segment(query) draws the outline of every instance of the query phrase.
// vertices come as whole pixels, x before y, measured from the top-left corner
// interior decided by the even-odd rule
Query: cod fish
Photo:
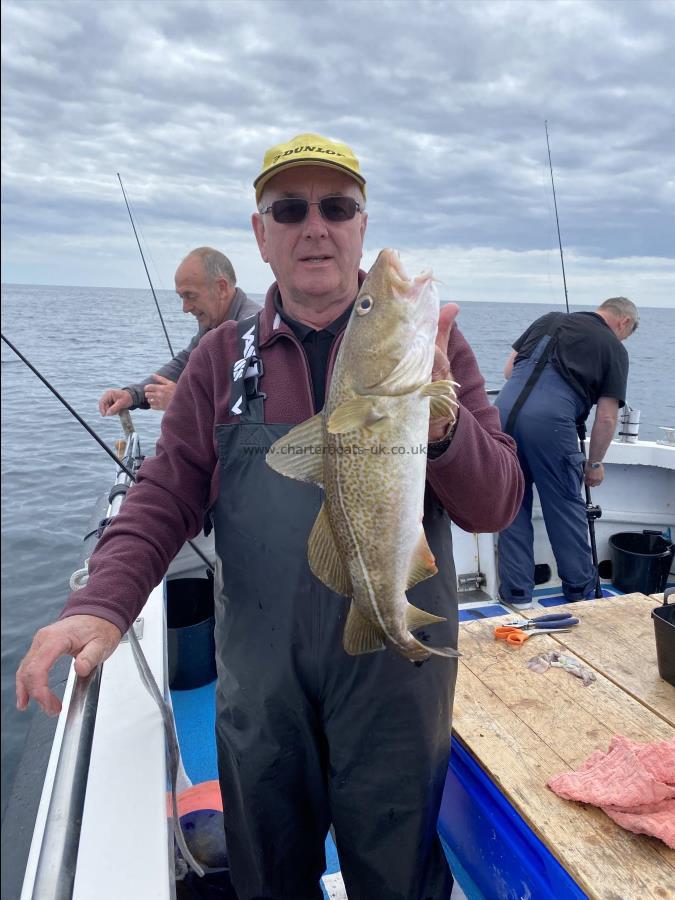
[[[410,631],[445,619],[417,608],[408,602],[405,591],[438,571],[422,525],[430,415],[452,417],[457,409],[453,381],[431,381],[440,302],[430,271],[408,281],[395,250],[382,250],[360,289],[339,350],[324,409],[273,444],[265,460],[275,471],[292,478],[324,486],[325,499],[308,541],[308,561],[313,574],[332,590],[352,599],[343,635],[343,647],[348,654],[355,655],[381,650],[388,642],[410,661],[425,660],[432,654],[453,657],[460,655],[453,647],[432,647],[418,641]]]

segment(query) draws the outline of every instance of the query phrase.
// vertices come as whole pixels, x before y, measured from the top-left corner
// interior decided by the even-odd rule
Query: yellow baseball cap
[[[312,133],[297,135],[288,142],[276,145],[266,151],[261,172],[254,181],[257,203],[260,199],[264,186],[273,176],[287,168],[308,165],[316,165],[329,167],[342,171],[353,178],[363,190],[365,196],[365,179],[361,174],[358,160],[349,146]]]

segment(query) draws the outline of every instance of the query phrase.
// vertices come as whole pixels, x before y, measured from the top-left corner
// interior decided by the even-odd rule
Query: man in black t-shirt
[[[499,560],[500,596],[506,602],[521,606],[530,606],[534,584],[532,509],[533,483],[537,487],[547,532],[554,554],[565,597],[572,602],[593,596],[597,575],[589,545],[585,503],[581,496],[582,482],[591,487],[601,484],[604,476],[603,458],[616,430],[618,411],[625,403],[629,361],[623,342],[638,326],[638,310],[630,300],[620,297],[605,300],[595,312],[550,313],[536,320],[513,344],[513,350],[503,371],[507,380],[495,403],[500,413],[502,427],[515,438],[525,479],[525,496],[515,521],[499,536]],[[591,433],[588,457],[585,461],[579,445],[576,426],[585,422],[592,407],[598,404]]]

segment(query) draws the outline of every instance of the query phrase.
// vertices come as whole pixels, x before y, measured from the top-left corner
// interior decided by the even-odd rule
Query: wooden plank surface
[[[639,593],[564,606],[580,619],[580,626],[558,636],[556,640],[591,667],[604,675],[675,728],[675,688],[659,677],[657,665],[655,631],[651,612],[657,605],[653,599]],[[535,617],[541,610],[528,610],[523,613],[526,617]]]
[[[589,896],[601,900],[675,897],[675,853],[659,840],[623,830],[596,807],[562,800],[545,786],[549,777],[578,767],[594,750],[607,748],[614,733],[644,741],[670,738],[674,731],[667,721],[615,680],[596,669],[597,681],[585,688],[579,679],[561,669],[551,669],[541,676],[527,669],[526,663],[532,656],[561,647],[560,641],[571,634],[539,635],[518,648],[493,639],[494,627],[515,617],[509,616],[461,624],[460,637],[460,662],[452,729],[534,831]],[[644,669],[639,667],[639,676],[632,679],[628,670],[621,677],[636,691],[655,697]],[[612,654],[592,643],[587,652],[607,657],[612,672],[619,672]],[[625,630],[616,625],[606,639],[607,643]],[[592,667],[564,645],[565,652]],[[576,630],[591,631],[582,624]]]

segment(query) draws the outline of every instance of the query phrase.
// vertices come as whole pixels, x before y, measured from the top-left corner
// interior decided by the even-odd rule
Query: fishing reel
[[[587,501],[586,508],[586,516],[589,521],[594,521],[602,517],[602,511],[599,505],[593,504]]]

